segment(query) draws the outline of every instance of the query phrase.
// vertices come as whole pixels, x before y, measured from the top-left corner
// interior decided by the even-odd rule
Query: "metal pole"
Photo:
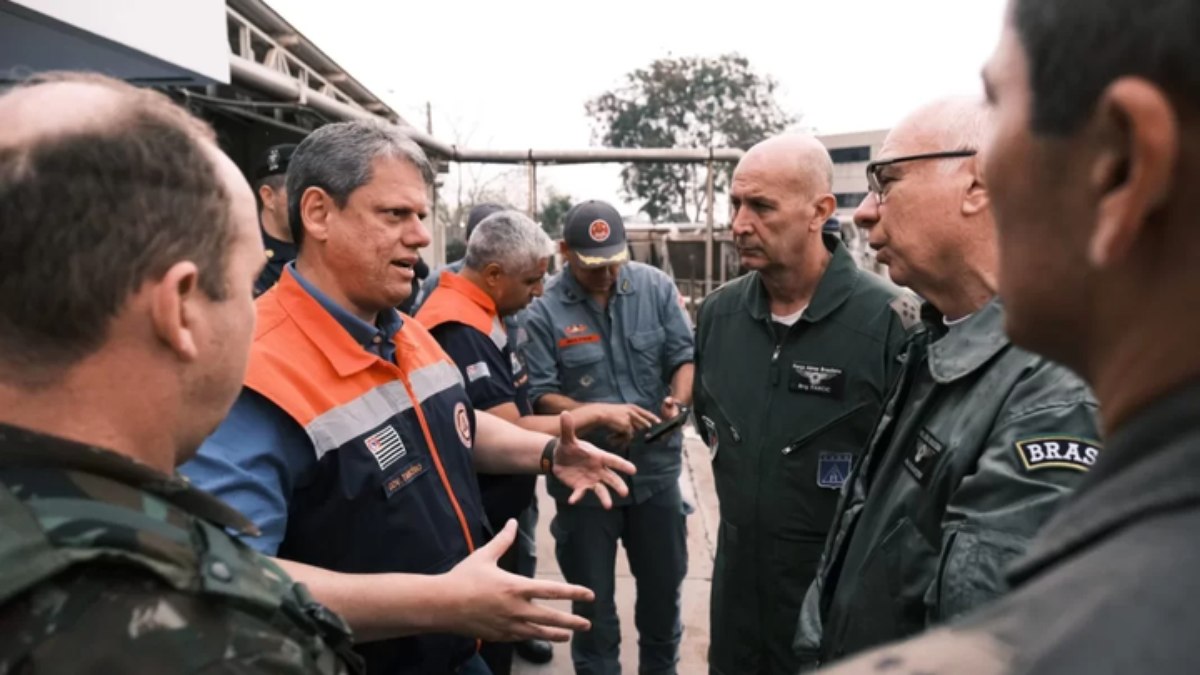
[[[446,263],[445,254],[446,233],[444,225],[439,224],[438,217],[438,202],[439,196],[438,183],[440,174],[435,171],[432,187],[432,207],[430,211],[430,230],[432,234],[432,261],[431,269]],[[432,111],[431,102],[427,100],[426,109],[426,125],[427,133],[432,137]]]
[[[707,162],[706,196],[707,200],[706,219],[705,262],[705,296],[713,291],[713,259],[714,237],[714,164],[711,154],[713,150],[709,147],[710,157]]]
[[[430,265],[431,269],[441,265],[445,264],[445,227],[439,224],[437,215],[438,193],[437,179],[436,176],[432,186],[432,207],[430,211],[430,230],[432,234],[431,249],[432,247]]]
[[[528,177],[529,189],[528,210],[530,218],[537,221],[537,205],[538,201],[537,194],[537,163],[531,160],[528,164]]]

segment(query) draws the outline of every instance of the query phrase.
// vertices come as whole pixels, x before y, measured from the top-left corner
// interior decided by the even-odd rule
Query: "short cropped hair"
[[[468,242],[463,265],[474,270],[481,271],[490,263],[496,263],[508,273],[520,273],[533,269],[540,260],[551,255],[553,242],[541,227],[531,219],[518,211],[506,210],[490,214],[478,224]]]
[[[214,165],[215,136],[211,128],[160,93],[99,75],[61,72],[41,75],[17,84],[0,99],[28,96],[38,88],[67,83],[99,86],[115,95],[114,113],[67,128],[0,139],[0,363],[11,377],[37,378],[72,365],[104,345],[111,321],[145,281],[161,278],[172,265],[187,260],[198,265],[200,289],[214,300],[225,299],[227,257],[233,234],[230,196]]]
[[[1105,0],[1101,2],[1081,2],[1077,0],[1016,0],[1014,20],[1017,35],[1027,57],[1032,99],[1032,130],[1038,133],[1061,136],[1073,133],[1089,117],[1104,89],[1123,76],[1140,76],[1163,89],[1178,104],[1187,103],[1192,109],[1200,103],[1200,4],[1193,0]]]

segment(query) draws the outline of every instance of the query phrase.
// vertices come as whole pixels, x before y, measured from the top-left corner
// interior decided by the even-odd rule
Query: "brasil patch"
[[[1086,472],[1094,465],[1098,458],[1101,447],[1096,441],[1064,436],[1047,436],[1016,441],[1015,448],[1026,471],[1053,468],[1069,469]]]

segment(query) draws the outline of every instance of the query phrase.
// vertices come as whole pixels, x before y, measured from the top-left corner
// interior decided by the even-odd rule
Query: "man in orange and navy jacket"
[[[472,406],[528,429],[557,434],[560,420],[554,415],[534,415],[528,396],[529,379],[518,344],[520,330],[510,333],[508,320],[540,295],[553,243],[540,226],[518,211],[502,210],[486,217],[475,229],[459,272],[444,270],[435,289],[415,316],[459,367]],[[532,501],[536,480],[534,475],[478,475],[485,515],[493,527],[519,517]],[[591,403],[571,410],[579,434],[601,424],[617,434],[633,434],[632,416],[641,416],[649,425],[655,417],[652,413],[632,404]],[[506,644],[487,644],[481,652],[494,675],[506,675],[511,669],[512,648]],[[501,568],[516,571],[515,547],[500,560]]]
[[[527,579],[501,571],[495,563],[514,538],[515,523],[508,523],[492,543],[478,548],[485,523],[474,471],[517,473],[548,471],[577,488],[579,499],[589,490],[610,503],[609,486],[622,495],[628,490],[613,470],[626,471],[629,463],[575,439],[572,418],[561,417],[560,439],[517,427],[471,407],[460,372],[424,328],[392,309],[409,294],[418,249],[430,243],[423,224],[432,169],[421,149],[394,126],[359,121],[328,125],[311,134],[294,152],[288,174],[289,222],[300,251],[296,262],[286,267],[278,285],[258,300],[258,322],[243,391],[229,416],[183,470],[192,481],[218,495],[250,517],[264,534],[248,544],[271,556],[351,625],[370,674],[487,674],[476,652],[476,637],[496,641],[535,638],[561,640],[589,625],[562,612],[532,604],[532,598],[590,599],[591,592],[581,587]]]

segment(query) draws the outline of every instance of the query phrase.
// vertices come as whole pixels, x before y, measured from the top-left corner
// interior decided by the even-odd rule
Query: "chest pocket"
[[[562,348],[559,352],[563,370],[561,376],[561,382],[564,392],[571,397],[583,397],[589,400],[608,391],[609,387],[607,381],[605,353],[604,347],[598,342],[577,344]]]
[[[665,338],[665,329],[658,328],[653,330],[636,333],[628,337],[631,348],[632,365],[638,385],[645,390],[651,396],[655,398],[664,386],[662,367],[662,349]]]
[[[833,413],[799,434],[781,450],[781,478],[788,487],[781,491],[783,503],[780,520],[780,534],[790,538],[802,538],[824,533],[832,521],[840,492],[848,478],[866,442],[877,407],[862,401],[854,407]]]

